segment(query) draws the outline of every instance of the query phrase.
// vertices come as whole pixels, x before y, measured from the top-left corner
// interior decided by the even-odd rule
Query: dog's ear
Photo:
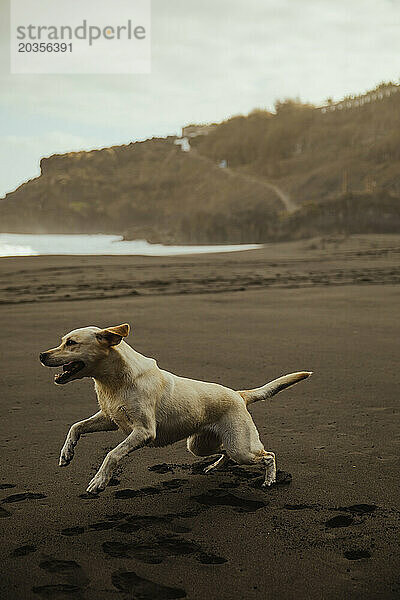
[[[120,325],[106,328],[97,333],[96,336],[99,341],[107,343],[109,346],[113,346],[119,344],[123,338],[128,336],[130,331],[130,326],[126,323]]]

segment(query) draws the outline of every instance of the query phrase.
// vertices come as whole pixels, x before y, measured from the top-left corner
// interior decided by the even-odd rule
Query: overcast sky
[[[152,0],[152,73],[148,75],[9,75],[8,0],[0,0],[0,197],[28,179],[39,175],[39,158],[55,153],[115,145],[152,137],[178,133],[182,125],[193,122],[221,121],[239,113],[246,114],[256,107],[272,109],[275,99],[292,97],[318,104],[330,96],[339,100],[345,94],[362,92],[385,80],[398,80],[400,75],[400,0]]]

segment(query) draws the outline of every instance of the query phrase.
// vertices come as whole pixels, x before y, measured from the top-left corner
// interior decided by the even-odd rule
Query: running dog
[[[62,367],[62,372],[55,375],[55,383],[59,385],[86,377],[93,377],[100,409],[96,414],[71,426],[58,461],[60,466],[67,466],[73,458],[75,446],[82,434],[120,429],[128,437],[107,454],[100,468],[88,485],[87,492],[97,494],[105,489],[114,469],[121,459],[142,446],[163,447],[186,438],[188,451],[200,457],[219,455],[215,462],[206,468],[204,472],[209,472],[229,458],[240,464],[252,465],[262,463],[266,468],[264,486],[269,487],[276,482],[276,461],[274,452],[265,450],[247,406],[255,402],[266,400],[284,389],[309,377],[312,373],[308,371],[296,372],[276,379],[259,388],[243,391],[236,391],[215,383],[204,382],[181,377],[160,369],[154,359],[146,357],[137,352],[122,339],[129,335],[130,328],[128,323],[103,329],[93,326],[75,329],[63,337],[59,346],[40,354],[40,362],[47,367]]]

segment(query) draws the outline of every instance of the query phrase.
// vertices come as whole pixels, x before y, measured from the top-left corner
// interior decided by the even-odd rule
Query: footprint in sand
[[[148,470],[154,472],[161,473],[159,474],[164,474],[170,472],[174,473],[174,470],[172,466],[166,463],[161,463],[163,464],[158,464],[148,467]]]
[[[154,537],[150,536],[147,540],[139,539],[136,541],[126,543],[117,541],[111,541],[103,543],[103,551],[109,556],[121,558],[134,558],[142,562],[149,564],[161,564],[166,557],[185,556],[194,554],[202,550],[197,543],[174,536],[158,536]]]
[[[197,558],[198,561],[203,564],[222,564],[228,562],[226,558],[218,556],[213,554],[207,553],[201,553]]]
[[[184,484],[188,482],[188,479],[180,479],[176,478],[169,480],[163,481],[161,485],[166,488],[169,489],[176,489],[181,488]]]
[[[39,499],[46,498],[46,495],[42,493],[38,493],[26,492],[24,493],[15,494],[5,497],[2,501],[2,503],[11,503],[23,501],[29,499]]]
[[[361,515],[370,514],[376,511],[378,507],[376,505],[370,504],[356,504],[345,507],[339,507],[335,510],[346,512],[349,512],[353,514]]]
[[[48,557],[38,565],[49,574],[56,575],[66,583],[52,584],[32,587],[32,591],[44,598],[55,600],[61,600],[73,598],[76,600],[83,600],[82,593],[89,583],[89,580],[80,565],[74,561],[56,559],[52,557]]]
[[[89,580],[82,568],[78,563],[72,560],[62,560],[51,557],[48,557],[40,563],[39,567],[47,572],[51,574],[55,574],[68,583],[81,588],[88,586]]]
[[[98,499],[100,496],[97,494],[85,493],[83,493],[79,495],[79,498],[84,499],[91,500]]]
[[[205,552],[198,543],[173,535],[154,535],[148,534],[127,543],[116,541],[105,542],[102,546],[104,553],[115,558],[132,558],[148,564],[161,564],[165,558],[180,556],[189,556],[193,555],[197,560],[203,564],[222,564],[228,561],[224,558]]]
[[[4,484],[0,484],[0,490],[13,488],[16,487],[16,484],[2,483]]]
[[[192,498],[201,504],[212,507],[219,506],[228,506],[233,507],[242,512],[254,512],[259,509],[267,506],[268,502],[263,502],[256,500],[241,498],[230,493],[227,493],[220,489],[212,489],[206,493],[196,496],[192,496]]]
[[[189,480],[176,478],[174,479],[166,480],[161,483],[162,488],[155,486],[151,486],[139,489],[140,490],[134,490],[127,488],[128,489],[119,490],[115,492],[115,497],[121,499],[140,497],[159,494],[164,490],[161,489],[163,488],[172,490],[181,488]]]
[[[13,557],[21,557],[26,556],[36,551],[37,547],[36,546],[32,544],[33,545],[26,545],[19,547],[15,549],[14,550],[11,555]]]
[[[346,559],[351,560],[357,560],[366,559],[371,557],[371,553],[367,550],[361,549],[352,549],[354,550],[349,550],[344,552],[344,555]]]
[[[126,533],[130,533],[138,531],[142,531],[146,529],[150,529],[158,526],[166,524],[166,519],[162,517],[156,516],[139,516],[133,515],[126,518],[125,522],[120,524],[115,528],[119,531]]]
[[[76,526],[67,528],[61,530],[61,534],[65,536],[72,536],[79,535],[84,533],[84,527],[79,526]]]
[[[125,499],[141,497],[149,496],[159,494],[163,491],[159,488],[150,486],[148,487],[142,488],[138,490],[129,489],[129,488],[121,490],[115,491],[115,498],[121,499]]]
[[[191,531],[191,528],[180,521],[183,518],[189,518],[197,516],[203,509],[197,509],[176,513],[155,516],[153,515],[133,515],[129,513],[120,512],[104,516],[107,520],[96,522],[89,524],[89,530],[96,531],[103,531],[113,529],[126,533],[132,533],[137,531],[152,530],[161,530],[162,533],[170,532],[177,533],[187,533]]]
[[[112,582],[115,587],[122,592],[132,594],[132,598],[137,598],[141,600],[172,600],[186,597],[186,593],[183,589],[165,586],[139,576],[133,572],[118,571],[112,574]]]
[[[131,533],[137,531],[150,530],[148,529],[160,528],[165,531],[166,530],[172,531],[175,533],[186,533],[191,531],[191,528],[174,521],[174,516],[165,515],[163,516],[139,516],[133,515],[126,518],[124,522],[116,526],[116,530],[126,533]]]
[[[330,519],[325,522],[325,526],[328,528],[335,528],[346,527],[351,525],[355,522],[352,516],[345,514],[343,515],[338,515]]]
[[[346,527],[351,525],[355,523],[354,515],[361,516],[365,515],[369,515],[376,511],[378,507],[372,504],[356,504],[345,507],[337,507],[330,510],[340,511],[348,514],[344,514],[338,515],[332,518],[325,522],[325,526],[328,528],[333,528]]]

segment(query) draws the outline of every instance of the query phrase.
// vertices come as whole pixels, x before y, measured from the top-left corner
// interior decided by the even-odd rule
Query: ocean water
[[[260,244],[192,246],[165,246],[161,244],[151,244],[144,240],[123,241],[122,236],[97,234],[96,235],[74,234],[14,234],[2,233],[0,237],[0,257],[22,256],[57,255],[131,255],[154,256],[169,256],[240,251],[259,248]]]

